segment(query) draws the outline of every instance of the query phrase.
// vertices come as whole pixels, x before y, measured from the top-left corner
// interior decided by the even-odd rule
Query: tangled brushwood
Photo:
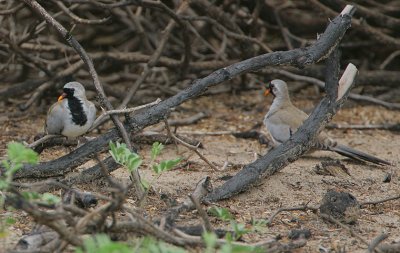
[[[57,1],[18,0],[14,1],[0,1],[0,65],[1,77],[0,100],[10,104],[18,103],[19,109],[25,111],[38,106],[50,94],[55,94],[67,82],[75,80],[85,84],[85,89],[94,91],[104,114],[96,120],[94,128],[111,118],[114,128],[83,144],[70,153],[53,160],[39,163],[37,154],[19,143],[10,143],[7,150],[8,156],[0,166],[1,172],[0,184],[2,209],[13,208],[25,211],[39,226],[21,240],[14,252],[60,252],[66,249],[80,252],[131,252],[132,248],[145,252],[163,248],[172,252],[179,252],[184,247],[202,248],[209,253],[218,249],[222,252],[287,252],[306,245],[306,235],[295,241],[284,242],[277,239],[248,244],[237,240],[250,231],[248,227],[235,221],[226,209],[215,207],[207,214],[202,205],[229,198],[247,190],[264,179],[276,173],[308,151],[314,138],[340,108],[347,98],[399,110],[400,106],[395,100],[399,95],[400,30],[399,1],[361,1],[355,6],[344,0],[303,0],[299,1],[249,0],[238,1],[180,0],[127,0],[115,1],[79,0]],[[213,190],[210,177],[206,176],[194,187],[191,195],[150,220],[143,208],[153,183],[147,182],[139,175],[143,159],[134,145],[142,129],[163,121],[168,132],[165,141],[179,144],[193,151],[213,169],[219,169],[198,152],[199,143],[175,134],[169,127],[176,124],[166,119],[174,107],[203,94],[258,89],[266,79],[283,78],[302,81],[324,88],[327,93],[302,127],[285,143],[248,165],[218,188]],[[153,143],[150,160],[145,163],[157,175],[178,166],[181,161],[179,157],[161,161],[156,159],[164,147],[158,142],[147,140]],[[201,222],[194,226],[180,227],[175,224],[179,215],[197,210]],[[85,192],[74,186],[100,179],[105,181],[107,193]],[[118,180],[109,174],[121,166],[130,172],[129,183]],[[212,228],[208,215],[230,223],[230,229]],[[47,139],[32,146],[37,151],[62,142],[54,137],[51,142]],[[93,167],[85,168],[76,175],[66,177],[67,173],[91,160]],[[385,238],[385,234],[368,246],[372,250],[384,251],[384,247],[376,247]],[[6,216],[0,225],[2,232],[13,219]],[[344,225],[328,215],[323,217],[340,226]],[[61,198],[47,192],[61,189]],[[357,89],[349,92],[357,77]],[[319,210],[305,205],[300,210]],[[252,230],[262,224],[254,220]],[[134,199],[135,206],[127,202],[128,198]],[[148,103],[140,108],[125,108]],[[126,243],[128,236],[137,238]],[[364,70],[358,74],[355,65]],[[116,114],[124,114],[124,122]],[[197,121],[203,114],[191,120]],[[26,179],[38,181],[26,183]]]

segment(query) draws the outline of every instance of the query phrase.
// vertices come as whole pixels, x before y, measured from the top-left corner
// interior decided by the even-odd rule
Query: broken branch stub
[[[344,94],[346,94],[350,88],[358,72],[358,69],[351,63],[349,63],[344,72],[340,80],[339,79],[338,93],[336,101],[337,101],[343,98]]]

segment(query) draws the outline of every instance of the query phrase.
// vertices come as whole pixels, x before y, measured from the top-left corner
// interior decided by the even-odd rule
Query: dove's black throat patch
[[[67,94],[66,98],[68,99],[68,104],[72,118],[73,123],[77,125],[82,126],[86,124],[87,120],[87,116],[83,108],[83,106],[82,101],[81,101],[73,95],[74,91],[73,89],[64,88],[63,91]]]

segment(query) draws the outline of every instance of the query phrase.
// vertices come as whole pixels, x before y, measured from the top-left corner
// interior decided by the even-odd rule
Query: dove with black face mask
[[[57,134],[65,136],[69,138],[74,138],[85,134],[92,125],[96,117],[96,108],[94,104],[86,98],[85,89],[79,82],[69,82],[63,86],[63,92],[56,103],[51,106],[48,112],[45,127],[46,134]]]

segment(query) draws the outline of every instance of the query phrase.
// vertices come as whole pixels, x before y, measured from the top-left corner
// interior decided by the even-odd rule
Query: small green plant
[[[206,247],[204,251],[206,253],[212,253],[216,252],[225,253],[244,253],[248,252],[253,253],[258,253],[265,252],[265,250],[260,247],[253,246],[247,245],[240,245],[233,243],[234,239],[231,233],[227,233],[225,237],[225,243],[221,246],[220,247],[218,251],[216,250],[217,246],[217,237],[215,233],[211,233],[205,232],[202,236],[205,243]]]
[[[155,160],[164,148],[164,145],[158,142],[154,142],[156,143],[153,143],[151,153],[151,162],[152,168],[158,175],[165,171],[167,171],[178,165],[181,160],[181,158],[179,158],[168,160],[161,161],[160,163],[155,163]]]
[[[265,249],[261,248],[261,247],[246,245],[240,245],[234,244],[230,241],[227,241],[221,248],[219,252],[222,253],[260,253],[265,252]]]
[[[238,245],[232,242],[237,240],[242,236],[252,231],[253,230],[246,228],[245,224],[238,223],[235,221],[233,216],[228,209],[224,208],[216,207],[214,206],[208,210],[208,212],[223,221],[229,221],[233,232],[228,232],[225,236],[226,243],[219,248],[221,249],[217,252],[225,253],[254,252],[264,252],[263,248],[252,246],[242,245]],[[202,235],[206,245],[206,252],[214,252],[216,245],[216,236],[217,235],[213,234],[206,233]]]
[[[75,253],[130,253],[134,252],[147,253],[183,253],[187,252],[184,249],[176,247],[155,239],[151,237],[144,237],[143,239],[137,240],[130,245],[120,242],[115,242],[110,239],[107,235],[103,234],[98,234],[94,236],[86,239],[85,239],[83,247],[75,250]]]
[[[229,221],[233,219],[233,215],[230,213],[228,209],[224,208],[217,207],[213,206],[208,211],[210,214],[218,218],[223,221]]]
[[[118,163],[125,167],[131,172],[139,168],[143,161],[141,157],[137,154],[131,151],[127,148],[126,144],[122,143],[122,144],[118,142],[114,143],[110,141],[109,145],[110,147],[110,153],[114,160]],[[151,155],[151,160],[149,165],[158,176],[163,172],[167,171],[178,165],[182,158],[178,158],[169,160],[164,160],[158,163],[157,164],[156,159],[160,154],[164,147],[161,143],[156,142],[152,144]],[[141,182],[144,189],[148,190],[151,184],[146,181],[143,178]]]
[[[12,186],[13,177],[16,172],[23,167],[24,164],[37,164],[39,160],[38,154],[32,150],[24,146],[22,143],[12,142],[7,145],[7,159],[1,161],[1,163],[5,169],[4,173],[0,178],[0,191],[6,193]],[[60,201],[59,197],[49,193],[40,194],[35,192],[28,191],[20,192],[25,199],[32,201],[35,201],[51,205],[58,203]],[[7,226],[15,223],[15,220],[11,217],[12,213],[6,215],[4,219],[1,219],[0,224],[0,237],[3,237],[7,235],[6,230]],[[0,209],[4,208],[5,199],[6,194],[2,194],[0,197]]]
[[[8,160],[3,160],[2,163],[5,169],[4,177],[0,178],[0,190],[7,190],[12,182],[13,175],[20,169],[21,169],[24,163],[32,164],[36,164],[38,161],[38,154],[32,150],[25,147],[22,143],[12,142],[7,145],[7,152]]]
[[[85,238],[83,248],[78,248],[74,251],[77,253],[132,253],[132,249],[127,245],[119,242],[115,242],[110,239],[107,235],[103,234],[98,234],[94,236],[86,239]]]
[[[205,232],[202,235],[204,241],[206,246],[204,253],[211,253],[215,252],[215,250],[217,243],[217,239],[218,239],[216,234],[215,233]]]
[[[251,232],[251,230],[246,228],[245,224],[239,223],[233,220],[231,220],[230,223],[234,233],[234,240],[238,240],[241,236],[250,232]]]
[[[114,160],[119,164],[127,168],[129,172],[131,172],[137,169],[142,164],[142,160],[140,156],[137,154],[129,150],[125,143],[120,143],[118,142],[114,143],[110,141],[109,145],[110,147],[110,151],[109,151]]]
[[[267,229],[268,221],[264,219],[252,219],[251,221],[252,227],[252,231],[255,232],[261,232]]]
[[[184,253],[187,251],[182,248],[177,247],[166,243],[162,241],[157,240],[152,237],[146,236],[142,241],[140,245],[135,245],[137,249],[135,252],[146,253]]]
[[[25,199],[30,201],[37,202],[45,203],[49,205],[53,205],[58,203],[62,200],[59,197],[54,195],[50,193],[46,193],[40,194],[35,192],[25,191],[26,192],[21,192],[21,194]]]

